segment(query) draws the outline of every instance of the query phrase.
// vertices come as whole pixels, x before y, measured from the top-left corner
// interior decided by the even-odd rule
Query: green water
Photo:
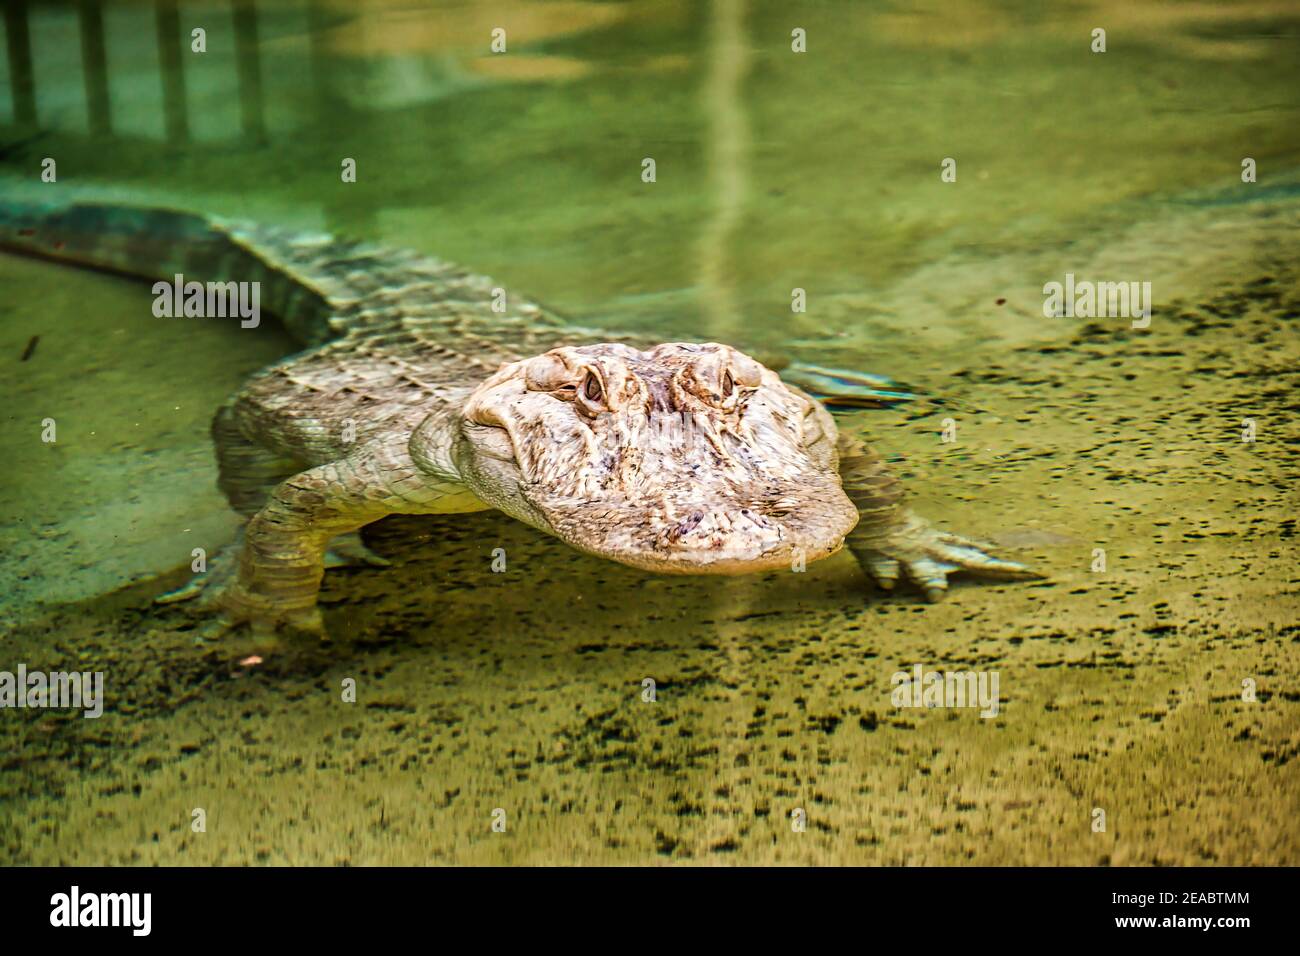
[[[207,53],[182,52],[187,133],[168,135],[152,4],[105,4],[111,134],[90,134],[75,8],[31,4],[34,124],[12,111],[12,73],[0,70],[0,193],[116,199],[353,234],[463,262],[588,325],[652,332],[666,340],[714,340],[892,376],[958,408],[959,443],[939,443],[940,417],[876,411],[842,419],[895,459],[919,510],[948,527],[999,541],[1052,576],[1041,585],[963,585],[936,608],[873,590],[845,553],[794,575],[710,581],[660,579],[579,555],[498,515],[388,521],[371,530],[372,546],[397,560],[393,570],[331,572],[324,594],[333,647],[286,649],[246,668],[242,644],[195,649],[180,615],[149,610],[148,597],[184,578],[191,548],[229,541],[236,524],[215,488],[207,426],[213,409],[251,373],[294,347],[278,329],[154,319],[145,285],[0,255],[0,355],[5,365],[0,491],[0,578],[10,627],[0,667],[102,666],[110,691],[104,719],[0,710],[0,841],[16,862],[567,862],[1298,863],[1295,544],[1300,11],[1288,3],[780,3],[574,2],[287,4],[257,4],[261,96],[241,101],[236,32],[226,4],[184,4],[178,25],[207,30]],[[999,669],[1006,703],[999,719],[892,708],[889,676],[916,664]],[[1065,277],[1151,282],[1156,312],[1145,334],[1123,321],[1044,317],[1042,286]],[[493,547],[516,555],[506,576],[490,573]],[[342,678],[359,679],[358,704],[338,701]],[[208,833],[189,830],[194,806],[211,809]],[[1116,822],[1103,834],[1089,830],[1096,805]],[[1258,422],[1258,443],[1240,442],[1242,418]],[[657,703],[640,699],[645,676],[661,685]],[[57,183],[39,181],[44,158],[57,160]],[[808,832],[791,832],[794,807],[808,811]],[[1239,700],[1247,677],[1262,688],[1255,704]],[[489,829],[496,807],[511,819],[506,835]],[[58,422],[58,442],[41,442],[43,419]],[[495,27],[506,29],[507,52],[490,52]],[[1241,182],[1245,157],[1257,163],[1258,183]],[[340,180],[343,159],[356,160],[357,182]]]

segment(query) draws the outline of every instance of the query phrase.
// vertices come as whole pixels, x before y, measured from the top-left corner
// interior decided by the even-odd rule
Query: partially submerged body
[[[101,206],[35,207],[0,204],[0,246],[134,275],[261,283],[261,299],[309,349],[259,372],[218,411],[213,427],[223,492],[247,522],[239,542],[171,600],[190,599],[214,615],[206,631],[214,635],[238,625],[322,632],[316,598],[324,568],[332,563],[384,563],[361,544],[358,529],[387,515],[465,512],[495,508],[590,553],[656,572],[738,574],[815,561],[847,544],[867,572],[887,588],[904,576],[937,600],[957,569],[1016,579],[1037,576],[1019,564],[994,558],[974,542],[936,531],[904,506],[900,488],[876,454],[840,434],[824,405],[752,358],[724,344],[642,343],[575,327],[457,267],[410,253],[169,212]]]

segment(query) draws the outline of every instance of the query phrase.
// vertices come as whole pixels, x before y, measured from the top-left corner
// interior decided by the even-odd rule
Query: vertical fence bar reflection
[[[112,130],[103,15],[101,0],[78,0],[78,10],[88,123],[91,134],[99,136],[109,136]]]
[[[3,0],[4,15],[14,120],[19,124],[36,124],[37,118],[32,53],[26,0]]]
[[[712,0],[707,42],[708,69],[703,90],[706,124],[704,143],[709,195],[712,208],[704,223],[699,248],[699,282],[706,321],[716,341],[729,341],[741,332],[734,247],[744,215],[749,183],[750,128],[743,98],[744,82],[749,70],[750,58],[745,22],[747,13],[745,0]]]
[[[257,13],[254,0],[232,0],[232,12],[234,27],[242,125],[245,136],[259,143],[267,139],[263,106],[262,78],[259,55]]]
[[[323,0],[308,0],[307,10],[311,73],[314,93],[317,109],[322,118],[327,117],[332,107],[332,97],[329,77],[330,69],[324,40],[325,34],[330,26],[330,19]]]
[[[156,7],[157,39],[161,74],[164,114],[167,139],[173,142],[181,142],[188,139],[189,132],[181,45],[184,41],[181,33],[177,0],[157,0]]]

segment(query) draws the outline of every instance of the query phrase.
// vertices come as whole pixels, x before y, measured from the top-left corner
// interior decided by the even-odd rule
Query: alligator
[[[581,327],[457,265],[410,251],[185,212],[90,203],[48,204],[0,202],[0,245],[12,251],[142,278],[260,283],[261,300],[305,349],[257,373],[216,412],[212,427],[221,490],[244,522],[237,539],[187,584],[158,598],[199,609],[205,639],[237,629],[326,635],[316,599],[326,566],[387,564],[362,542],[359,529],[388,515],[462,513],[495,508],[587,553],[659,573],[734,574],[802,566],[848,547],[866,573],[884,590],[908,579],[931,601],[939,600],[956,570],[1010,580],[1040,577],[1024,565],[992,555],[991,546],[934,528],[905,505],[902,490],[881,457],[856,437],[840,432],[825,404],[797,384],[797,368],[783,374],[725,343],[658,342]]]

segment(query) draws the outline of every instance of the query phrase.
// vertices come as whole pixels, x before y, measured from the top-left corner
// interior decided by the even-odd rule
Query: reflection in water
[[[1232,3],[1142,3],[1131,0],[1089,0],[1051,8],[1051,16],[1034,20],[1035,33],[1071,40],[1089,37],[1093,28],[1104,27],[1111,36],[1138,38],[1144,46],[1157,37],[1160,48],[1191,58],[1221,61],[1260,59],[1268,56],[1268,47],[1257,40],[1288,36],[1277,30],[1276,24],[1296,14],[1294,0],[1238,0]],[[919,50],[964,49],[995,45],[1025,31],[1023,14],[1008,5],[985,0],[920,0],[895,9],[887,9],[872,15],[872,29],[892,42]]]
[[[22,0],[4,3],[8,58],[14,117],[19,124],[34,124],[36,120],[35,90],[30,35],[26,5]]]
[[[193,43],[192,26],[183,22],[178,0],[156,0],[152,15],[157,50],[158,78],[166,140],[180,145],[192,137],[184,60]],[[8,0],[4,5],[7,57],[14,122],[20,126],[33,126],[53,119],[40,113],[35,64],[44,57],[57,64],[58,52],[48,44],[32,43],[31,8],[27,0]],[[103,0],[78,0],[76,11],[88,132],[95,137],[110,136],[114,131],[108,70],[109,54]],[[243,135],[251,142],[263,143],[267,137],[257,8],[252,0],[231,0],[230,7],[240,118]],[[115,61],[132,60],[138,62],[144,51],[115,49]],[[309,23],[324,23],[318,0],[308,3]],[[151,17],[147,9],[126,12],[142,19]],[[44,11],[53,23],[61,19],[60,11]],[[325,77],[324,69],[313,73],[318,82]],[[50,109],[54,120],[59,118],[57,109]],[[122,85],[130,85],[129,76]]]
[[[265,140],[266,130],[262,102],[262,80],[258,46],[257,16],[252,0],[233,0],[232,7],[236,49],[242,123],[245,135],[255,143]]]
[[[79,0],[78,11],[80,30],[82,61],[89,129],[93,136],[107,136],[112,132],[103,14],[101,4],[96,0]]]
[[[182,40],[177,0],[158,0],[156,24],[158,49],[162,82],[164,113],[167,139],[173,143],[181,143],[189,138],[189,129],[184,77],[180,44]]]
[[[742,98],[743,84],[749,61],[744,35],[745,0],[713,0],[706,51],[710,62],[704,93],[707,128],[704,135],[712,212],[704,227],[699,252],[699,284],[705,318],[715,340],[734,342],[739,326],[733,273],[729,271],[729,245],[742,215],[748,183],[746,159],[749,146],[749,131]]]

